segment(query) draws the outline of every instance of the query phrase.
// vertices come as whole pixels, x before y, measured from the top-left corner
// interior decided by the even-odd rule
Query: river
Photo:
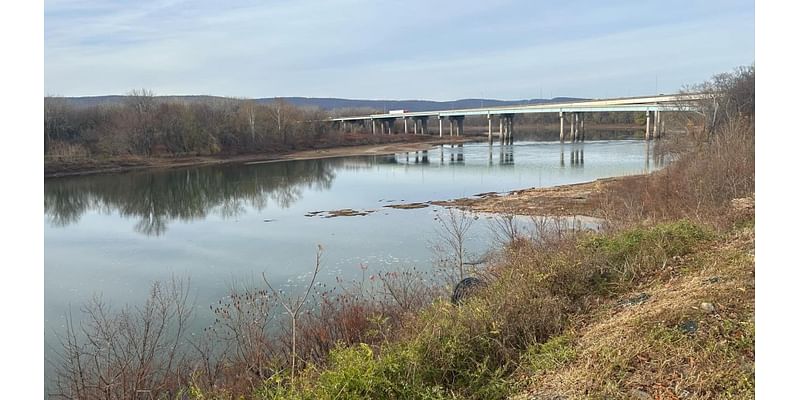
[[[46,356],[51,353],[70,309],[74,318],[80,319],[80,306],[96,294],[113,306],[142,303],[150,283],[176,275],[191,278],[192,294],[201,313],[226,294],[230,286],[260,281],[262,272],[287,290],[301,283],[313,268],[316,246],[324,247],[322,280],[351,279],[361,274],[364,265],[370,273],[413,266],[423,270],[432,268],[432,245],[436,240],[438,206],[409,210],[386,208],[391,204],[453,199],[488,192],[586,182],[600,178],[642,173],[656,168],[649,145],[640,140],[617,140],[568,144],[520,141],[511,146],[492,146],[482,143],[438,147],[426,152],[242,165],[222,165],[53,179],[44,181],[45,335]],[[487,216],[481,216],[470,233],[468,247],[475,256],[489,248]],[[368,215],[329,218],[312,212],[343,209],[372,210]]]

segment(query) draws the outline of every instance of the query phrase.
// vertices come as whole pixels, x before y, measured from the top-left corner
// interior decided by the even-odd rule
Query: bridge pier
[[[506,114],[503,116],[506,121],[504,125],[505,127],[505,132],[503,144],[508,145],[513,144],[513,132],[514,134],[513,125],[513,120],[514,114]]]
[[[565,138],[564,135],[564,112],[560,111],[559,110],[560,128],[560,132],[559,139],[560,137],[560,142],[563,143]]]
[[[374,136],[376,133],[376,123],[374,119],[371,119],[372,133]]]
[[[404,134],[408,134],[408,122],[406,117],[403,117],[404,127]]]
[[[506,144],[509,145],[513,144],[514,126],[513,114],[512,114],[508,116],[509,125],[508,123],[508,132],[506,140]]]
[[[487,114],[488,124],[488,141],[490,146],[492,146],[493,142],[492,123],[492,121],[491,114]],[[490,159],[491,157],[491,152],[490,154]]]
[[[455,122],[455,136],[459,136],[463,135],[463,122],[465,117],[463,116],[449,116],[451,129],[450,131],[452,137],[453,133],[453,122]]]
[[[575,143],[576,139],[576,131],[577,113],[573,112],[571,116],[570,135],[570,141]]]
[[[428,117],[424,116],[419,116],[421,117],[413,117],[414,121],[414,134],[416,135],[419,133],[423,135],[427,134],[427,121]],[[419,126],[419,131],[418,129]]]
[[[499,138],[500,144],[501,146],[505,144],[505,142],[506,126],[507,122],[503,116],[501,115],[499,119]]]
[[[651,112],[650,111],[646,111],[646,123],[645,140],[650,140],[650,121],[651,117],[650,116]]]
[[[381,134],[387,134],[391,135],[394,134],[394,125],[396,118],[388,118],[380,121],[381,127]]]
[[[663,136],[664,132],[664,123],[662,119],[661,113],[658,109],[655,112],[654,136],[654,138],[659,139]]]
[[[443,137],[443,121],[442,123],[443,118],[440,116],[438,116],[439,128],[439,136],[440,138]]]
[[[654,119],[653,134],[653,138],[656,139],[659,137],[659,111],[657,110],[655,111],[654,112]]]
[[[585,120],[585,116],[583,113],[579,114],[580,122],[580,128],[579,141],[584,143],[585,139],[585,124],[584,126]]]

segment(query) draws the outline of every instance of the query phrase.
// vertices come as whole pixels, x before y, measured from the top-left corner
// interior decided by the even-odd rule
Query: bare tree
[[[245,381],[259,383],[268,376],[268,369],[275,360],[276,349],[268,329],[274,321],[274,295],[263,289],[253,289],[237,290],[231,287],[229,295],[219,301],[217,305],[211,307],[215,317],[213,325],[205,330],[206,337],[201,337],[191,343],[201,357],[201,367],[208,380],[210,387],[221,369],[218,363],[213,362],[212,358],[218,358],[235,369],[232,375],[243,377]]]
[[[708,97],[688,103],[685,105],[696,111],[703,118],[704,131],[709,138],[719,133],[721,129],[732,130],[728,125],[734,123],[753,122],[755,114],[755,65],[739,67],[730,72],[714,75],[709,81],[686,87],[682,92],[687,93],[702,93]]]
[[[184,348],[186,341],[186,331],[192,308],[188,301],[189,282],[174,278],[167,284],[156,282],[152,286],[147,300],[143,306],[132,308],[125,307],[118,313],[112,313],[109,307],[98,296],[82,309],[86,319],[76,326],[70,314],[66,320],[67,331],[61,338],[61,348],[55,361],[54,397],[89,399],[125,399],[134,398],[142,394],[153,398],[172,397],[185,381],[186,362]]]
[[[134,146],[139,152],[149,155],[156,139],[153,124],[155,105],[154,91],[144,89],[136,89],[128,92],[127,102],[128,106],[133,110],[133,119],[132,123],[134,132],[133,138]]]
[[[267,108],[274,120],[278,135],[281,139],[284,144],[287,142],[287,137],[286,133],[284,129],[284,112],[287,107],[287,103],[281,99],[277,99],[269,104]]]
[[[247,126],[251,137],[251,143],[255,143],[256,139],[255,137],[256,135],[255,123],[256,117],[256,105],[254,101],[248,99],[243,102],[242,106],[242,110],[247,122]]]
[[[437,219],[439,223],[436,231],[438,236],[439,242],[434,244],[433,249],[439,256],[439,260],[440,266],[446,269],[456,270],[458,274],[457,280],[461,280],[465,277],[464,271],[468,256],[465,244],[468,236],[468,233],[476,218],[466,212],[461,211],[454,208],[447,208],[445,212],[439,214]]]
[[[494,222],[490,224],[489,228],[493,235],[495,240],[500,246],[509,245],[514,245],[522,236],[522,229],[516,217],[513,213],[508,212],[504,214],[496,216],[493,220]]]
[[[296,367],[297,349],[296,343],[297,329],[297,316],[302,309],[313,287],[321,267],[322,245],[317,247],[315,266],[311,279],[303,296],[292,299],[285,296],[280,292],[274,289],[267,278],[265,274],[262,273],[263,280],[284,308],[291,320],[292,343],[291,354],[291,381],[294,385],[294,380]]]

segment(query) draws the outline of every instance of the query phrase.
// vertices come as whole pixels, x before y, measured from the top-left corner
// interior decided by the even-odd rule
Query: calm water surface
[[[361,263],[373,272],[413,265],[421,269],[431,268],[431,242],[436,239],[436,207],[413,210],[398,210],[382,207],[388,204],[452,199],[480,193],[592,181],[598,178],[641,173],[656,167],[646,142],[622,140],[572,144],[520,142],[508,147],[468,144],[458,147],[442,146],[426,152],[247,165],[216,166],[46,180],[44,193],[46,354],[64,325],[64,317],[70,308],[75,316],[83,303],[98,293],[112,305],[142,303],[151,282],[177,276],[189,276],[199,311],[223,297],[230,285],[258,281],[262,272],[288,289],[299,283],[313,267],[316,244],[324,245],[324,280],[351,279],[361,274]],[[327,218],[306,216],[308,212],[341,209],[378,210],[367,216]],[[478,254],[490,246],[483,217],[473,230],[469,249]]]

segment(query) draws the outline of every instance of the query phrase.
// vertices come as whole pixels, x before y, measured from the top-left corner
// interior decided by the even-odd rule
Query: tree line
[[[279,99],[267,104],[259,104],[252,100],[227,98],[187,102],[161,99],[148,90],[134,90],[127,95],[123,103],[78,107],[71,105],[67,99],[58,97],[44,97],[45,156],[120,156],[127,155],[150,156],[233,154],[248,152],[276,151],[310,147],[318,141],[338,141],[340,135],[322,121],[328,117],[327,113],[319,109],[297,107]]]

